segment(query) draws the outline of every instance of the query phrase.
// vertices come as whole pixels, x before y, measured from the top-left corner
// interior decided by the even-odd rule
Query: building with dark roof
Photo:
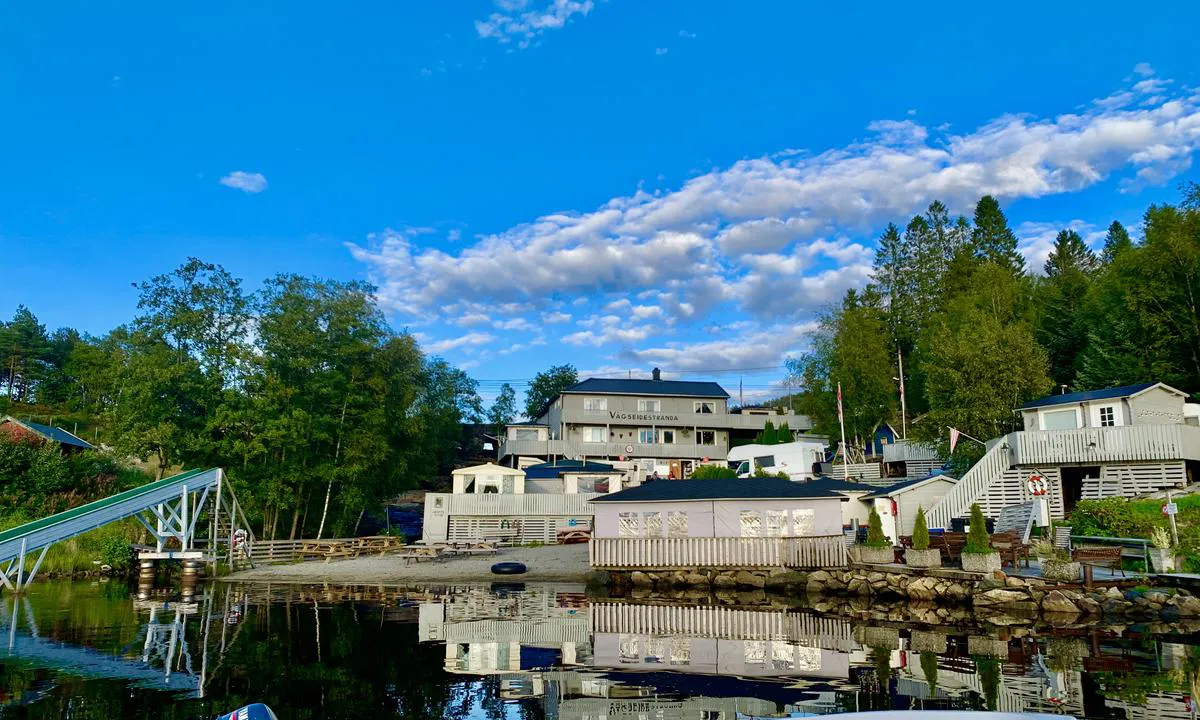
[[[49,442],[59,445],[63,452],[75,452],[86,450],[95,449],[93,445],[64,429],[29,421],[23,421],[10,416],[0,417],[0,439],[6,439],[12,442]]]
[[[725,460],[732,442],[754,438],[770,420],[776,426],[786,423],[793,432],[805,432],[812,424],[807,417],[790,413],[734,413],[729,406],[730,394],[716,382],[665,380],[656,368],[650,378],[590,378],[580,381],[549,401],[532,423],[509,424],[500,451],[501,463],[525,466],[533,459],[569,458],[636,463],[643,475],[680,478],[687,477],[698,462]]]

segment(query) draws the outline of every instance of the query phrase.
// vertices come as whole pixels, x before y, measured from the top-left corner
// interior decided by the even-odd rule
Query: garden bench
[[[1086,546],[1077,548],[1072,552],[1072,560],[1083,565],[1087,576],[1091,576],[1090,567],[1106,567],[1115,571],[1119,570],[1124,578],[1125,574],[1122,565],[1122,556],[1125,549],[1119,546],[1111,547]]]
[[[1002,555],[1002,564],[1009,564],[1014,568],[1018,567],[1018,562],[1023,559],[1027,568],[1029,564],[1029,545],[1020,541],[1017,532],[999,532],[993,534],[991,539],[992,545]]]

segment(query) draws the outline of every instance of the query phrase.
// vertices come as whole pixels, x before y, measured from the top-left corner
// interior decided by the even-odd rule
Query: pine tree
[[[979,257],[1010,269],[1016,274],[1023,274],[1025,267],[1024,259],[1017,249],[1017,238],[1008,225],[1007,219],[995,198],[986,194],[980,199],[975,208],[974,223],[971,240],[975,254]]]
[[[987,531],[984,517],[978,502],[971,505],[970,526],[966,545],[963,552],[974,554],[986,554],[995,552],[990,543],[990,536]]]
[[[1118,221],[1114,220],[1109,227],[1102,252],[1101,259],[1104,264],[1109,264],[1120,254],[1134,245],[1126,228]]]
[[[785,421],[776,429],[776,444],[781,444],[793,442],[793,437],[792,432],[787,422]]]
[[[928,530],[927,522],[923,508],[919,506],[917,515],[914,524],[914,528],[912,534],[912,545],[913,549],[921,551],[929,549],[930,538]]]
[[[1079,368],[1081,354],[1087,345],[1088,323],[1086,315],[1088,291],[1098,262],[1094,254],[1085,244],[1077,232],[1067,229],[1058,234],[1054,248],[1044,266],[1046,277],[1043,285],[1042,316],[1037,340],[1049,351],[1051,366],[1051,377],[1056,385],[1074,385]]]
[[[1044,271],[1048,278],[1058,277],[1075,272],[1090,273],[1096,269],[1098,264],[1097,259],[1093,251],[1087,247],[1082,238],[1074,229],[1064,229],[1056,235],[1055,245],[1044,266]]]
[[[882,529],[881,518],[873,506],[870,511],[868,522],[868,533],[866,545],[873,548],[883,548],[890,547],[891,543],[885,535]]]
[[[772,421],[768,419],[765,423],[763,430],[756,439],[756,444],[771,445],[777,443],[777,432]]]

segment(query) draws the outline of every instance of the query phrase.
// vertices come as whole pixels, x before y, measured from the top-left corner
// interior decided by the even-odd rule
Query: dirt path
[[[228,579],[239,581],[292,581],[306,583],[334,582],[352,584],[413,582],[468,582],[501,580],[509,578],[522,581],[585,581],[589,570],[586,543],[528,548],[503,548],[494,556],[459,557],[408,564],[402,559],[390,556],[361,558],[329,562],[316,561],[287,565],[262,566],[233,574]],[[527,566],[529,572],[519,576],[493,575],[489,570],[495,562],[519,561]]]

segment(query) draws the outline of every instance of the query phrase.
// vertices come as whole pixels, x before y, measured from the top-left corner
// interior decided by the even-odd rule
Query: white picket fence
[[[842,535],[828,536],[765,538],[593,538],[589,544],[589,557],[592,567],[618,569],[622,568],[751,567],[819,568],[843,566],[847,563],[845,543]]]

